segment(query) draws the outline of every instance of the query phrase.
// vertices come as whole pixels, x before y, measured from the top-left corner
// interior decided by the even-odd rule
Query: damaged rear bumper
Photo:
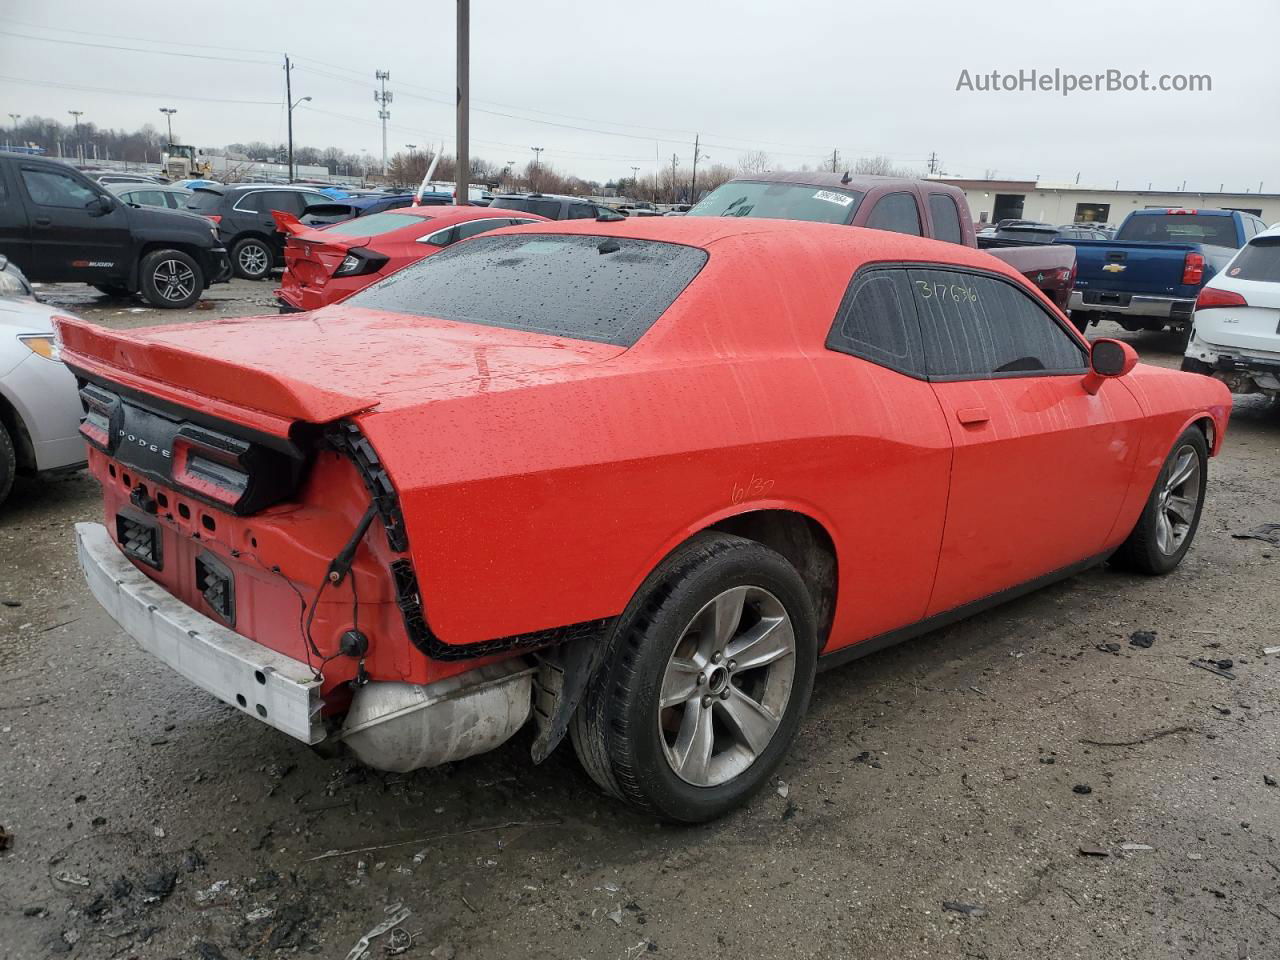
[[[113,618],[143,648],[196,685],[230,705],[303,742],[315,745],[328,735],[321,718],[321,683],[306,664],[271,650],[219,624],[185,604],[140,572],[122,553],[105,527],[97,523],[76,523],[77,553],[91,592]]]

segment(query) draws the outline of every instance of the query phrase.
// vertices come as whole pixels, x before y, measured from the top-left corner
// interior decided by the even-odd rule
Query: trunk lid
[[[305,314],[223,319],[118,332],[67,317],[55,321],[61,340],[64,361],[74,369],[149,394],[278,436],[287,437],[294,422],[326,423],[371,408],[390,396],[407,391],[426,391],[467,381],[492,379],[606,360],[623,352],[623,347],[488,326],[345,307],[340,304]]]

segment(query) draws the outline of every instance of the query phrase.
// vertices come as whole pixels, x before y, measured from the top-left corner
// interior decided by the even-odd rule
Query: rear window
[[[218,208],[223,198],[222,194],[207,190],[195,189],[186,204],[186,209],[200,211],[211,211]]]
[[[451,247],[401,271],[344,301],[348,306],[506,328],[624,346],[632,346],[670,306],[707,261],[707,252],[693,247],[661,242],[596,236],[523,235],[482,236]]]
[[[1229,277],[1245,280],[1280,282],[1280,237],[1273,236],[1253,240],[1244,247],[1225,271]]]
[[[841,224],[847,224],[851,221],[864,195],[861,191],[817,187],[804,184],[741,181],[732,181],[717,188],[688,211],[689,216],[721,216],[760,217]]]
[[[1115,237],[1117,242],[1137,241],[1147,242],[1201,243],[1235,248],[1239,246],[1234,219],[1229,216],[1190,214],[1164,214],[1160,215],[1135,215],[1127,219]]]
[[[377,213],[341,222],[325,228],[325,233],[344,236],[372,237],[381,235],[431,219],[432,218],[392,213]]]
[[[490,209],[508,209],[537,214],[552,219],[559,219],[561,204],[559,200],[551,199],[538,199],[523,197],[515,198],[497,198],[490,205]]]

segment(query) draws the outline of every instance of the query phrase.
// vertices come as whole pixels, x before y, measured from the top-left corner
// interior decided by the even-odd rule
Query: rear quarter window
[[[1266,237],[1260,239],[1256,238],[1243,247],[1226,271],[1227,276],[1236,279],[1270,282],[1280,282],[1280,237]]]
[[[632,346],[671,305],[708,260],[705,250],[662,242],[594,236],[527,235],[480,236],[417,263],[344,301],[347,306],[505,328],[623,346]]]

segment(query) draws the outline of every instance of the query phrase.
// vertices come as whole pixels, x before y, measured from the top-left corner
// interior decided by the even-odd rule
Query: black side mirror
[[[103,194],[99,194],[93,199],[86,203],[86,207],[91,216],[101,216],[111,212],[116,207],[111,198]]]

